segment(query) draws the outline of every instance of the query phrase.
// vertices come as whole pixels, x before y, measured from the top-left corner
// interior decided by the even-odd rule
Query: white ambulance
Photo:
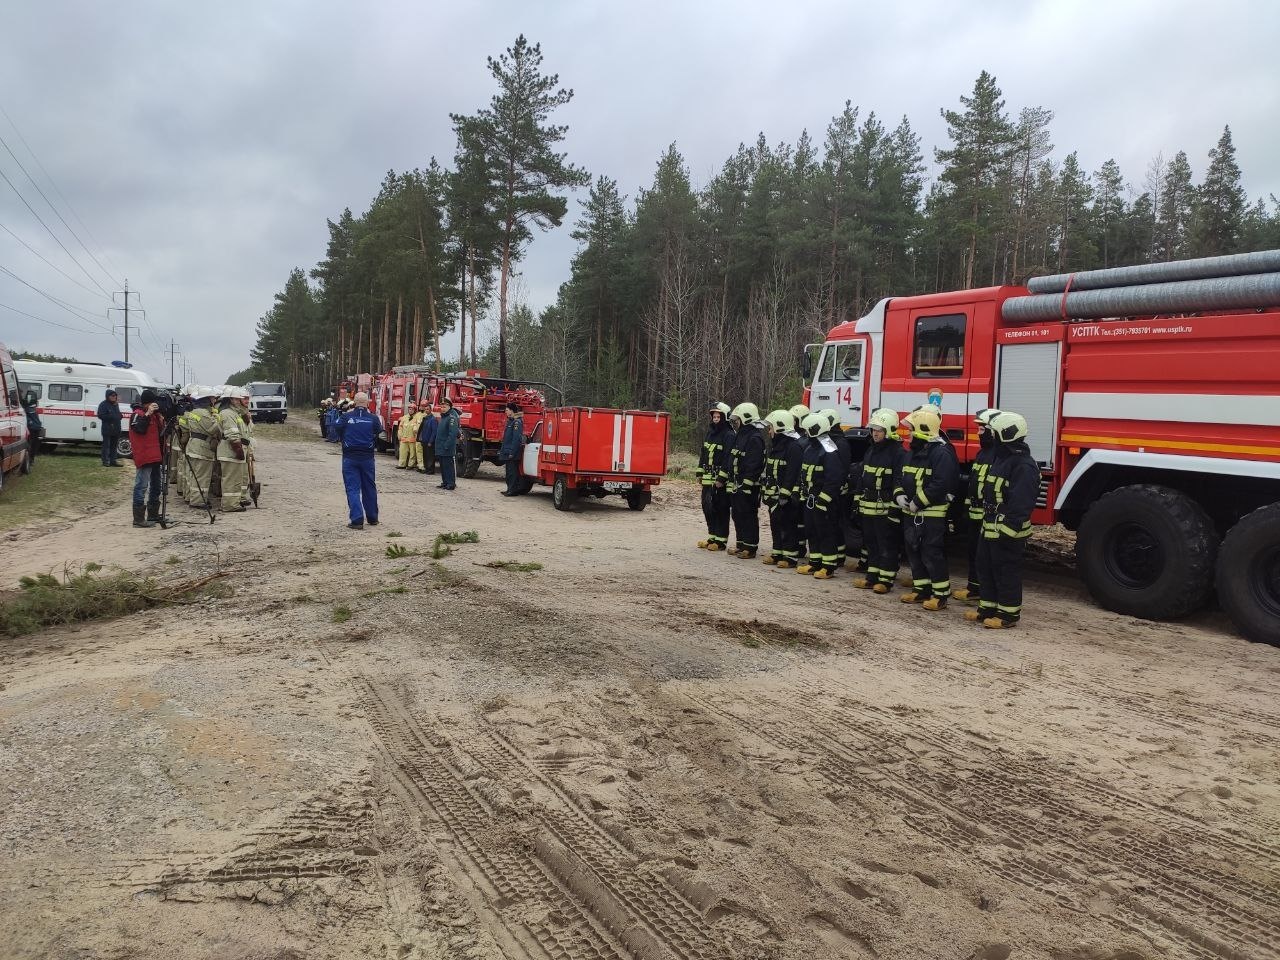
[[[131,451],[127,427],[132,402],[139,397],[143,389],[160,387],[155,379],[141,370],[119,366],[90,363],[67,363],[15,360],[13,364],[23,397],[31,390],[36,394],[37,409],[45,430],[45,443],[101,445],[102,434],[96,411],[108,388],[115,389],[124,422],[116,453],[126,459]]]

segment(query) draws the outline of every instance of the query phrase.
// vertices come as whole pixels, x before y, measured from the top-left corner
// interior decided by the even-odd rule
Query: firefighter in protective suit
[[[703,443],[698,466],[702,507],[707,527],[707,537],[697,543],[698,548],[715,552],[727,550],[731,507],[726,487],[728,472],[728,453],[734,439],[734,430],[729,424],[730,406],[718,401],[709,409],[709,425]]]
[[[1025,418],[1015,413],[1003,411],[995,414],[987,424],[995,445],[995,455],[987,471],[983,486],[983,526],[978,558],[980,598],[978,609],[964,612],[966,619],[992,629],[1008,629],[1017,625],[1022,610],[1022,567],[1025,544],[1031,533],[1031,514],[1035,507],[1041,480],[1040,470],[1025,441],[1028,430]]]
[[[747,402],[738,405],[730,412],[730,424],[737,431],[729,453],[727,489],[730,495],[731,512],[736,540],[733,556],[743,559],[755,558],[759,545],[759,508],[761,492],[760,482],[765,468],[765,450],[764,427],[755,404]]]
[[[853,458],[852,447],[841,426],[839,413],[833,409],[828,408],[817,412],[828,419],[829,427],[829,436],[836,445],[844,470],[844,482],[841,489],[838,503],[834,511],[835,517],[838,524],[836,545],[837,555],[837,567],[843,567],[850,552],[856,557],[859,556],[861,544],[860,536],[854,526],[850,485],[853,467]]]
[[[211,489],[217,456],[217,446],[219,431],[217,414],[212,408],[213,400],[217,395],[213,388],[201,385],[192,389],[193,408],[186,416],[188,441],[185,452],[191,470],[190,481],[187,491],[187,502],[192,508],[203,509],[214,506],[211,500]]]
[[[804,508],[805,526],[808,537],[808,559],[797,568],[797,572],[804,575],[812,574],[815,579],[829,579],[834,576],[837,560],[837,538],[841,529],[835,511],[845,479],[844,467],[836,443],[829,437],[830,419],[819,413],[808,415],[803,424],[803,431],[810,439],[803,455],[800,477],[800,490]]]
[[[217,448],[217,460],[221,475],[221,494],[220,509],[224,512],[244,512],[247,495],[248,474],[247,459],[247,446],[243,441],[243,428],[237,401],[237,387],[227,387],[222,391],[217,418],[219,437]]]
[[[802,459],[810,441],[802,426],[805,420],[812,412],[805,404],[796,404],[788,410],[794,418],[797,441],[798,455]],[[797,515],[797,531],[798,557],[802,560],[807,556],[807,539],[804,518],[804,509],[801,503]]]
[[[910,452],[901,470],[895,494],[904,524],[904,539],[913,582],[912,589],[898,598],[905,603],[921,603],[926,610],[935,611],[944,609],[952,592],[945,549],[948,509],[958,481],[959,469],[955,451],[942,434],[941,419],[929,404],[910,413],[902,422],[911,432]]]
[[[979,598],[979,581],[977,555],[983,534],[984,496],[984,482],[987,471],[995,455],[995,444],[988,426],[990,419],[1001,411],[992,408],[978,410],[975,416],[980,448],[970,468],[965,504],[968,523],[966,534],[968,573],[966,587],[952,592],[953,599],[963,602],[976,603]]]
[[[770,447],[766,460],[762,496],[769,513],[772,547],[769,555],[763,559],[763,563],[785,569],[798,565],[797,517],[800,511],[798,484],[800,476],[802,452],[800,448],[793,415],[786,410],[774,410],[765,419]]]
[[[895,411],[881,407],[871,414],[868,424],[871,442],[855,472],[853,484],[867,556],[867,568],[864,576],[854,581],[856,587],[870,589],[879,594],[888,594],[898,573],[902,550],[902,515],[896,503],[895,487],[907,456],[897,432],[899,419]]]
[[[422,461],[422,447],[418,440],[418,435],[424,418],[416,405],[410,401],[397,425],[398,461],[397,469],[415,469],[421,472],[425,472]]]

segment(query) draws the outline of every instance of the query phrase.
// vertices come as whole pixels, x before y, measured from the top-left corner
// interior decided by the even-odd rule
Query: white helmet
[[[237,388],[230,385],[221,385],[218,395],[220,399],[229,399],[237,396]]]
[[[250,399],[250,394],[246,387],[233,387],[233,397],[237,399],[246,400]]]
[[[219,391],[214,387],[206,385],[195,385],[192,389],[191,395],[193,399],[213,398],[219,396]]]

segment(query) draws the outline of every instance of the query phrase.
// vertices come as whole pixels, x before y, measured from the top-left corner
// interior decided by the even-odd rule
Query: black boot
[[[146,509],[146,520],[158,523],[161,519],[160,512],[160,506],[157,502],[156,504],[149,504]]]
[[[148,528],[154,526],[154,523],[146,518],[146,507],[134,505],[133,508],[133,527]]]

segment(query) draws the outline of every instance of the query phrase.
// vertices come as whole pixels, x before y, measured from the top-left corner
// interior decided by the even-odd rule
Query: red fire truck
[[[491,377],[484,370],[469,370],[464,373],[432,374],[421,379],[418,396],[438,407],[445,398],[450,399],[459,414],[458,473],[469,479],[476,475],[482,462],[498,463],[498,453],[506,423],[505,405],[510,402],[516,402],[522,411],[526,434],[531,435],[546,408],[545,391],[560,392],[549,384]]]
[[[1150,619],[1174,619],[1206,605],[1213,593],[1241,632],[1253,640],[1280,643],[1280,250],[1261,253],[1037,278],[1026,287],[1005,286],[882,300],[865,316],[830,330],[805,393],[805,402],[815,409],[834,408],[858,438],[870,412],[883,405],[902,414],[940,393],[944,427],[964,465],[979,451],[973,415],[992,406],[1021,413],[1030,425],[1029,444],[1042,469],[1041,497],[1032,521],[1076,530],[1078,568],[1095,600],[1108,609]]]

